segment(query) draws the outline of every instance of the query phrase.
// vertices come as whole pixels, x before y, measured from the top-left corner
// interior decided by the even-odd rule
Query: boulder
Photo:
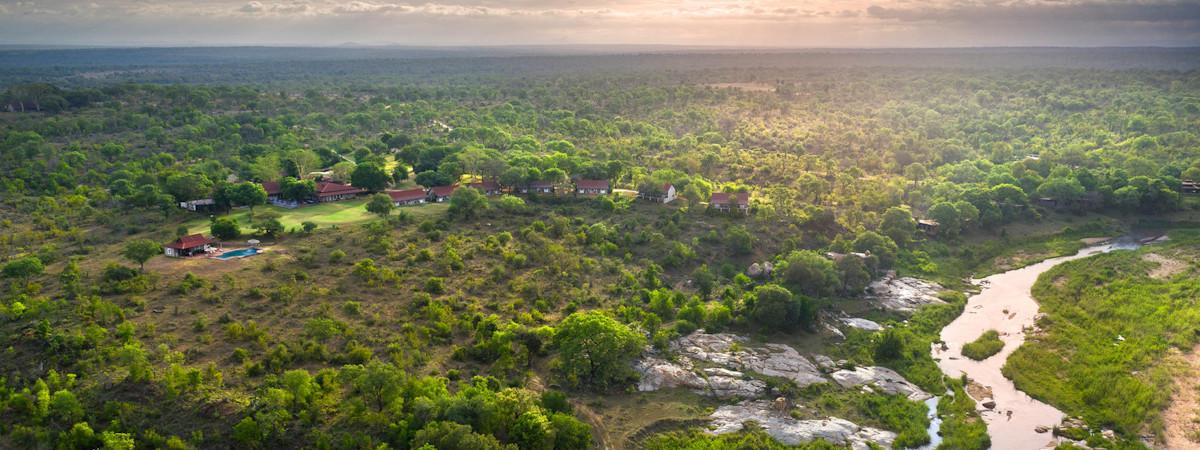
[[[945,303],[936,296],[943,288],[938,284],[910,277],[897,277],[894,271],[889,271],[884,277],[871,283],[868,287],[868,298],[874,300],[882,309],[904,313],[911,313],[921,306],[929,304]]]
[[[889,431],[860,426],[849,421],[834,417],[822,419],[798,420],[773,408],[774,402],[764,400],[748,401],[732,405],[721,406],[710,415],[711,425],[710,433],[719,435],[741,431],[747,421],[756,422],[768,434],[781,443],[795,446],[818,439],[823,439],[836,445],[848,446],[857,450],[870,448],[870,443],[890,448],[897,435]]]
[[[891,369],[875,366],[869,367],[857,367],[852,370],[840,370],[833,373],[829,376],[841,386],[846,387],[862,386],[872,388],[873,391],[894,395],[903,395],[914,401],[922,401],[933,397],[913,384]]]
[[[674,363],[649,355],[634,366],[642,374],[637,389],[642,392],[674,388],[683,388],[690,389],[702,395],[718,397],[729,397],[752,398],[762,396],[766,391],[767,385],[764,381],[749,379],[739,372],[717,368],[711,368],[703,370],[705,377],[698,374],[686,360],[682,363]]]
[[[867,319],[859,318],[842,318],[841,320],[845,325],[850,327],[868,331],[879,331],[883,329],[883,326],[876,322]]]
[[[757,345],[750,344],[747,338],[731,334],[723,333],[710,334],[699,330],[672,342],[671,349],[679,355],[740,371],[751,371],[764,375],[789,379],[801,388],[815,384],[827,382],[815,365],[790,346],[772,343]]]

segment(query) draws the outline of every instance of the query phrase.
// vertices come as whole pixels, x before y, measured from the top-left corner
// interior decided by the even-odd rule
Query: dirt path
[[[1176,387],[1169,407],[1163,414],[1165,429],[1166,448],[1173,450],[1200,450],[1200,444],[1196,440],[1200,435],[1200,388],[1200,379],[1196,376],[1200,374],[1200,345],[1196,345],[1189,354],[1178,355],[1178,359],[1182,362],[1179,372],[1176,377]]]

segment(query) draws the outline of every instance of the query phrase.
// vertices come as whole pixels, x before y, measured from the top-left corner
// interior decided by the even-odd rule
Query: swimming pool
[[[259,249],[251,247],[251,248],[240,249],[224,253],[214,258],[224,260],[239,258],[256,255],[261,252]]]

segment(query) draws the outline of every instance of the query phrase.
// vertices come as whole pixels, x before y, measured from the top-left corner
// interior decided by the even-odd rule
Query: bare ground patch
[[[1163,413],[1165,448],[1176,450],[1200,449],[1200,380],[1196,379],[1200,371],[1200,344],[1187,354],[1176,354],[1172,358],[1180,362],[1179,367],[1175,380],[1175,389],[1169,406]]]
[[[1164,279],[1169,278],[1174,275],[1181,272],[1187,268],[1187,264],[1181,261],[1174,259],[1165,257],[1157,253],[1147,253],[1141,256],[1143,260],[1148,262],[1157,263],[1157,267],[1149,271],[1148,275],[1153,278],[1158,279]]]

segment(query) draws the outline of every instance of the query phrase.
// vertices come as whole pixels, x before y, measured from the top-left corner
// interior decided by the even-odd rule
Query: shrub
[[[962,351],[963,355],[974,360],[979,361],[989,358],[1002,350],[1004,346],[1004,342],[999,337],[997,330],[988,330],[975,340],[963,346]]]

